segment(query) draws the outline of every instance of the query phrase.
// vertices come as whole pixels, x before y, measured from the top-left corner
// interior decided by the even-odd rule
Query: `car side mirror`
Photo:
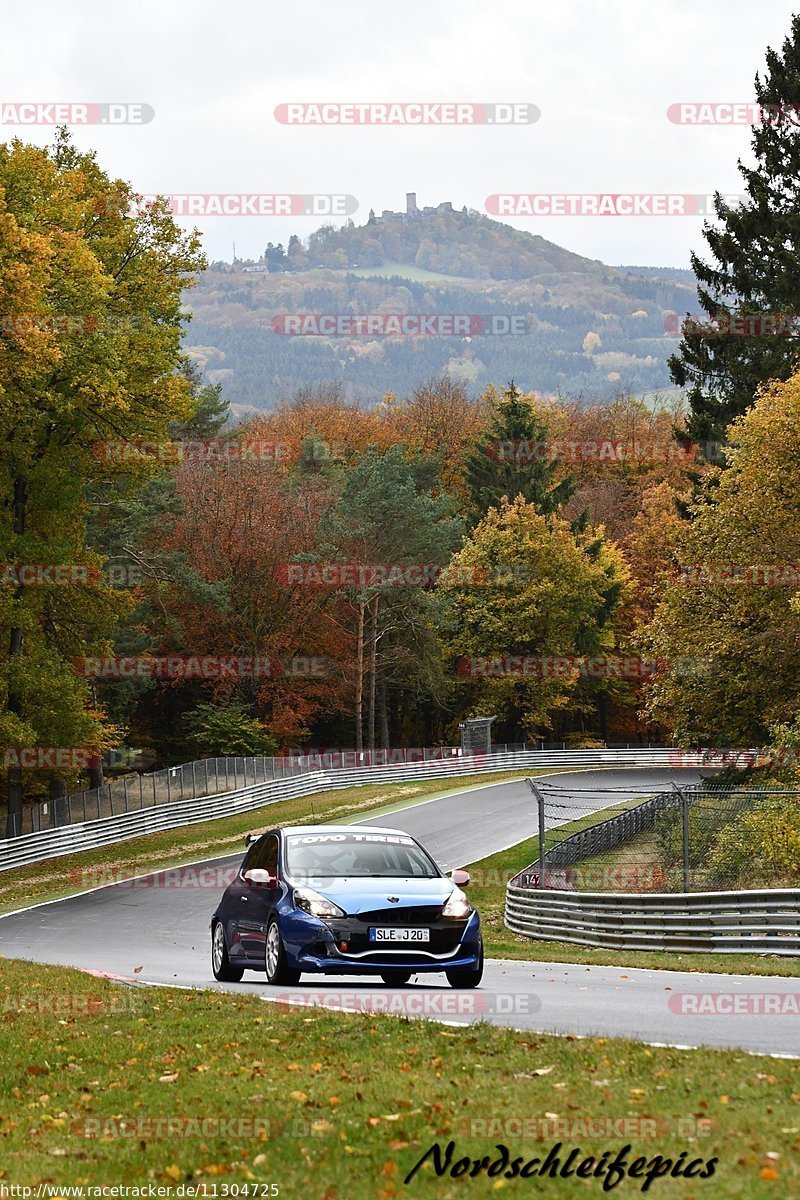
[[[470,881],[470,873],[462,869],[452,870],[451,879],[456,887],[463,888],[469,885]]]
[[[243,877],[246,882],[251,885],[269,888],[275,888],[277,885],[277,875],[273,874],[270,870],[262,868],[251,868],[245,872]]]

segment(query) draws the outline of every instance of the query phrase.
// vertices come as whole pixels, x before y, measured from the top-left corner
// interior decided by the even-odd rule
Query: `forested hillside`
[[[326,226],[310,236],[307,247],[293,234],[285,246],[268,244],[258,263],[213,263],[188,301],[194,318],[188,332],[189,350],[214,382],[223,382],[235,414],[270,408],[304,386],[339,381],[346,399],[372,403],[389,390],[406,395],[431,375],[443,374],[465,386],[471,395],[514,375],[526,389],[542,395],[605,399],[622,389],[641,393],[671,387],[665,361],[677,342],[666,330],[670,317],[696,308],[691,271],[616,269],[572,253],[536,235],[515,229],[477,213],[439,208],[370,218],[365,225]],[[281,331],[281,316],[289,314],[468,314],[511,324],[512,333],[422,336],[384,335],[288,336]]]

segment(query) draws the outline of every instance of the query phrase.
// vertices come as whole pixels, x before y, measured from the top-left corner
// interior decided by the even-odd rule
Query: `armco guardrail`
[[[564,941],[587,947],[691,952],[695,951],[769,953],[790,956],[800,955],[800,889],[666,894],[583,893],[528,889],[510,884],[507,890],[505,920],[511,931],[539,940]]]
[[[687,757],[686,751],[650,748],[639,750],[522,751],[518,753],[462,756],[452,759],[330,771],[322,770],[258,784],[208,797],[190,799],[40,831],[0,842],[0,871],[141,836],[146,834],[257,809],[285,799],[370,783],[395,782],[493,772],[542,768],[647,767],[670,766],[677,757],[681,766],[698,767],[704,765],[702,753]]]
[[[388,751],[374,750],[295,753],[287,756],[214,757],[109,779],[102,786],[55,798],[25,807],[13,834],[17,836],[51,828],[125,814],[133,810],[241,790],[250,786],[279,779],[294,778],[312,771],[350,769],[369,766],[455,758],[463,754],[459,747],[430,747]],[[525,751],[532,748],[522,744],[493,748],[494,753]]]

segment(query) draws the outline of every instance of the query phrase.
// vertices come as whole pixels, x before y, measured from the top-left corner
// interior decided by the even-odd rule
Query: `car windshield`
[[[286,839],[286,869],[289,876],[318,878],[336,876],[359,877],[403,877],[434,878],[440,875],[433,861],[412,838],[399,834],[346,833],[314,834],[289,834]]]

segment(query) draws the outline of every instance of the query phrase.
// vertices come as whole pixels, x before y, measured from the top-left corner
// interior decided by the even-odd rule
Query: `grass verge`
[[[800,959],[765,954],[696,952],[687,953],[615,949],[601,950],[569,943],[526,938],[509,931],[504,922],[506,883],[515,874],[539,858],[538,838],[532,838],[513,847],[469,865],[472,881],[469,888],[469,899],[480,911],[487,956],[548,962],[571,963],[591,965],[619,965],[655,969],[768,976],[800,977]],[[548,832],[548,846],[597,819],[592,816]]]
[[[119,879],[227,854],[243,853],[243,837],[246,832],[274,824],[345,820],[364,814],[467,788],[520,779],[533,775],[557,773],[549,769],[538,772],[520,771],[476,774],[453,779],[448,777],[407,783],[363,785],[274,803],[254,811],[152,834],[93,850],[60,857],[0,873],[0,913],[31,904],[61,898],[93,886],[106,868]]]
[[[627,1158],[718,1159],[712,1181],[659,1178],[650,1193],[664,1200],[723,1196],[730,1200],[800,1194],[800,1108],[795,1063],[718,1050],[681,1051],[616,1040],[556,1038],[481,1025],[456,1030],[433,1022],[273,1007],[250,995],[158,989],[122,989],[70,969],[2,960],[3,1021],[0,1025],[0,1131],[3,1149],[0,1182],[20,1186],[52,1185],[56,1196],[69,1186],[158,1186],[177,1199],[181,1185],[200,1186],[208,1196],[231,1196],[233,1184],[276,1184],[282,1200],[388,1200],[403,1195],[452,1199],[518,1186],[520,1194],[550,1194],[567,1199],[602,1193],[600,1180],[560,1179],[546,1181],[437,1177],[429,1162],[404,1186],[404,1179],[433,1143],[457,1143],[453,1161],[461,1157],[496,1159],[498,1142],[507,1146],[512,1157],[544,1159],[553,1144],[562,1142],[561,1162],[572,1149],[597,1157],[629,1147]],[[614,1192],[621,1196],[640,1195],[643,1181],[630,1179]]]

